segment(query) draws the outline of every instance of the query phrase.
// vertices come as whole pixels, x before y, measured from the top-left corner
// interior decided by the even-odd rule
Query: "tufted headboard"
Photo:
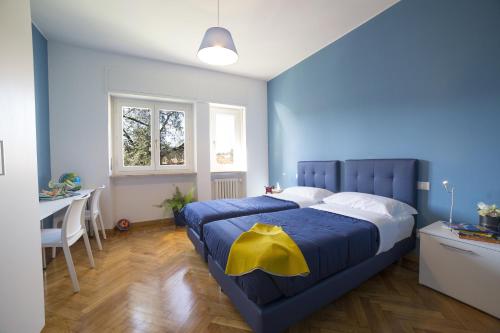
[[[340,165],[339,161],[298,161],[297,185],[302,186],[306,186],[322,188],[329,190],[333,192],[338,192],[340,187],[340,181],[339,183],[340,176],[339,165]]]
[[[368,159],[366,160],[347,160],[345,163],[345,186],[344,190],[350,192],[360,192],[374,194],[396,199],[417,208],[417,190],[418,160],[414,159]]]

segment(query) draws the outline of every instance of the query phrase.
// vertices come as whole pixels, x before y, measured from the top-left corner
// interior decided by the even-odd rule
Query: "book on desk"
[[[500,232],[487,228],[483,226],[471,224],[466,224],[460,223],[462,224],[452,224],[450,227],[453,231],[457,233],[460,238],[465,239],[484,242],[500,244]]]

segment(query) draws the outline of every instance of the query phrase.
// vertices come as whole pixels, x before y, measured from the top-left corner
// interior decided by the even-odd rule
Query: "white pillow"
[[[283,190],[282,194],[287,194],[299,196],[312,201],[317,202],[321,202],[325,198],[332,195],[334,193],[325,189],[312,187],[302,186],[292,186],[294,187],[289,187]]]
[[[417,210],[409,205],[400,201],[394,199],[371,194],[355,192],[339,192],[323,199],[324,203],[332,203],[342,205],[375,213],[396,217],[404,215],[413,215],[418,214]]]

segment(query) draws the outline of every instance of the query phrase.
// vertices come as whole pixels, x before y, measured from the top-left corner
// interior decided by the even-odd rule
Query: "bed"
[[[208,259],[203,237],[203,230],[205,225],[215,221],[267,212],[275,212],[309,206],[318,202],[305,200],[298,196],[287,196],[278,194],[273,196],[266,195],[239,199],[214,200],[201,202],[196,202],[189,204],[183,209],[182,213],[187,225],[187,234],[197,252],[206,260]],[[297,186],[313,187],[324,189],[334,192],[338,192],[339,188],[339,161],[300,161],[297,165]]]
[[[260,214],[229,219],[205,226],[204,235],[207,248],[209,269],[211,273],[254,331],[259,333],[280,332],[301,319],[346,293],[396,261],[415,247],[415,225],[413,215],[401,217],[401,221],[381,222],[391,226],[393,232],[390,238],[381,224],[375,224],[359,216],[354,217],[346,215],[333,204],[322,204],[311,208],[295,209],[277,212]],[[256,221],[271,224],[280,225],[297,243],[308,263],[311,273],[306,277],[279,277],[270,275],[259,270],[239,277],[229,277],[223,273],[231,244],[243,231],[248,230]],[[345,162],[345,191],[367,193],[397,200],[416,208],[416,188],[418,161],[411,159],[392,160],[349,160]]]

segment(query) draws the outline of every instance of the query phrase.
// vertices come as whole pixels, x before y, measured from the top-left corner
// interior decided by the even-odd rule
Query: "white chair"
[[[97,225],[97,220],[99,220],[99,224],[102,232],[103,239],[106,239],[106,235],[102,217],[100,209],[100,199],[102,192],[106,187],[103,185],[94,190],[90,202],[90,209],[85,211],[85,219],[89,221],[92,225],[92,228],[95,235],[99,250],[102,250],[102,246]]]
[[[103,184],[100,188],[95,189],[90,200],[90,209],[85,211],[85,220],[90,222],[99,250],[103,249],[98,230],[97,221],[98,219],[100,225],[102,234],[104,239],[106,239],[106,235],[104,226],[103,221],[100,210],[100,198],[101,194],[105,187]],[[62,218],[54,217],[52,224],[52,228],[57,228],[58,224],[62,222]],[[52,258],[56,258],[56,248],[52,248]]]
[[[69,247],[73,245],[78,239],[83,236],[84,241],[91,268],[95,266],[89,240],[86,229],[85,230],[84,217],[85,205],[89,196],[86,196],[73,200],[66,212],[63,221],[61,230],[58,228],[42,229],[41,233],[42,237],[43,266],[46,267],[45,248],[49,248],[62,247],[65,257],[72,283],[74,291],[79,292],[80,288]]]

